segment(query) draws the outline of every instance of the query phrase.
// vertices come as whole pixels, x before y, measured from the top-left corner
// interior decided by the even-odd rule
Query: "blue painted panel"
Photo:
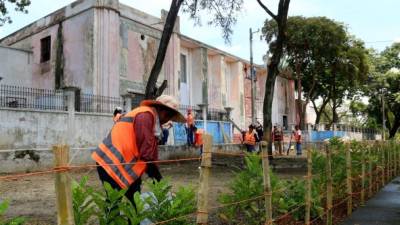
[[[185,126],[185,124],[181,123],[174,123],[173,126],[174,142],[176,145],[179,144],[186,144],[187,142],[187,136]]]
[[[322,141],[328,139],[329,139],[335,136],[336,137],[343,137],[345,136],[345,132],[343,131],[335,131],[335,134],[334,131],[311,131],[311,134],[310,141]]]
[[[220,126],[220,122],[216,121],[208,121],[207,124],[207,133],[210,133],[213,137],[213,142],[217,144],[220,144],[224,142],[223,137],[222,130]],[[185,124],[175,123],[174,124],[174,138],[175,144],[179,145],[180,144],[186,144],[187,142],[187,136],[185,126]],[[232,129],[231,123],[227,122],[221,122],[222,126],[224,127],[224,131],[227,136],[231,139],[232,139],[232,132],[231,127]],[[196,128],[200,128],[204,129],[204,122],[196,119],[195,124]]]

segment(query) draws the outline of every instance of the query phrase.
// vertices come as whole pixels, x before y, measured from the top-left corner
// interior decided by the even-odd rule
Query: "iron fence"
[[[21,108],[43,110],[48,110],[67,111],[67,98],[64,94],[62,90],[57,90],[43,89],[33,88],[18,86],[4,85],[0,85],[0,107],[7,108]]]
[[[207,111],[207,120],[224,121],[228,121],[227,114],[228,113],[224,110],[212,108],[208,108]],[[202,111],[199,106],[184,105],[180,105],[179,107],[179,111],[184,115],[186,115],[188,109],[192,109],[194,111],[195,119],[199,120],[203,120],[203,115]]]
[[[95,113],[113,113],[116,107],[123,107],[124,103],[123,99],[119,97],[112,97],[96,95],[88,94],[81,94],[79,98],[80,106],[78,111],[82,112]]]

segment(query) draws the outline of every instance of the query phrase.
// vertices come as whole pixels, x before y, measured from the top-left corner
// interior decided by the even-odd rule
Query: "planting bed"
[[[28,225],[47,225],[56,223],[56,206],[54,176],[53,174],[48,174],[44,175],[34,176],[19,179],[12,181],[2,181],[0,187],[1,199],[8,199],[11,203],[6,215],[11,217],[16,216],[22,216],[28,218]],[[199,162],[184,163],[165,165],[161,165],[161,172],[163,176],[169,178],[174,187],[173,188],[184,185],[191,185],[197,189],[199,174]],[[212,168],[212,173],[210,183],[210,207],[218,206],[217,198],[220,194],[228,191],[227,186],[232,179],[234,171],[239,168],[231,165],[217,165]],[[85,170],[75,171],[70,173],[73,178],[78,181],[84,176],[88,176],[88,185],[98,188],[102,188],[95,169]],[[287,173],[278,175],[283,178],[289,178],[293,176],[300,176],[304,174]]]

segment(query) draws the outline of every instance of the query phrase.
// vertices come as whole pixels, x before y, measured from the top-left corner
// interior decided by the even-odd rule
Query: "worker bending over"
[[[157,166],[153,161],[158,161],[158,151],[157,147],[158,139],[161,135],[161,129],[160,124],[163,124],[171,120],[172,121],[184,123],[186,118],[176,110],[179,104],[172,96],[163,95],[154,100],[148,100],[142,101],[141,105],[121,117],[114,125],[108,135],[92,154],[92,157],[99,166],[97,168],[100,179],[102,183],[107,182],[111,185],[111,187],[118,190],[127,189],[125,196],[133,203],[133,197],[135,192],[140,191],[141,185],[141,177],[145,171],[149,176],[159,181],[162,177]]]

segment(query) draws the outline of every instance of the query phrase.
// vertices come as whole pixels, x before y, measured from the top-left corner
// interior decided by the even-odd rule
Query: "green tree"
[[[9,7],[14,7],[15,11],[26,13],[29,12],[25,9],[31,4],[31,1],[29,0],[0,0],[0,26],[2,26],[6,23],[10,23],[13,21],[12,20],[9,15],[8,17],[9,11]]]
[[[265,86],[265,93],[263,105],[263,117],[264,139],[268,144],[268,154],[272,159],[272,144],[271,140],[272,122],[272,105],[276,78],[280,72],[280,66],[282,58],[284,55],[284,47],[288,37],[287,32],[287,25],[288,15],[290,0],[279,0],[278,11],[276,15],[260,0],[256,0],[259,4],[264,10],[276,23],[276,33],[272,34],[270,39],[266,41],[270,43],[269,48],[269,52],[273,54],[269,61],[267,67],[267,76]]]
[[[386,123],[385,124],[389,131],[389,138],[393,138],[396,134],[400,127],[400,43],[394,43],[393,45],[387,48],[380,54],[375,53],[371,55],[371,61],[373,65],[373,69],[370,77],[370,81],[364,91],[369,98],[368,110],[369,122],[375,121],[375,124],[382,125],[382,96],[384,101]]]
[[[349,36],[344,25],[328,18],[324,17],[312,17],[308,18],[300,16],[288,17],[287,26],[287,39],[284,45],[284,53],[289,66],[293,69],[297,83],[296,87],[299,92],[300,97],[303,93],[302,99],[305,99],[305,103],[298,101],[298,110],[300,121],[299,125],[304,127],[304,121],[307,104],[311,101],[314,105],[314,109],[317,115],[316,123],[319,123],[324,110],[329,102],[332,107],[332,117],[331,122],[338,122],[338,115],[337,110],[343,103],[343,99],[350,96],[355,93],[358,82],[362,80],[368,68],[366,62],[365,51],[363,43]],[[266,20],[263,31],[267,41],[270,41],[277,33],[277,23],[272,20]],[[317,101],[321,101],[321,104],[317,105]]]

